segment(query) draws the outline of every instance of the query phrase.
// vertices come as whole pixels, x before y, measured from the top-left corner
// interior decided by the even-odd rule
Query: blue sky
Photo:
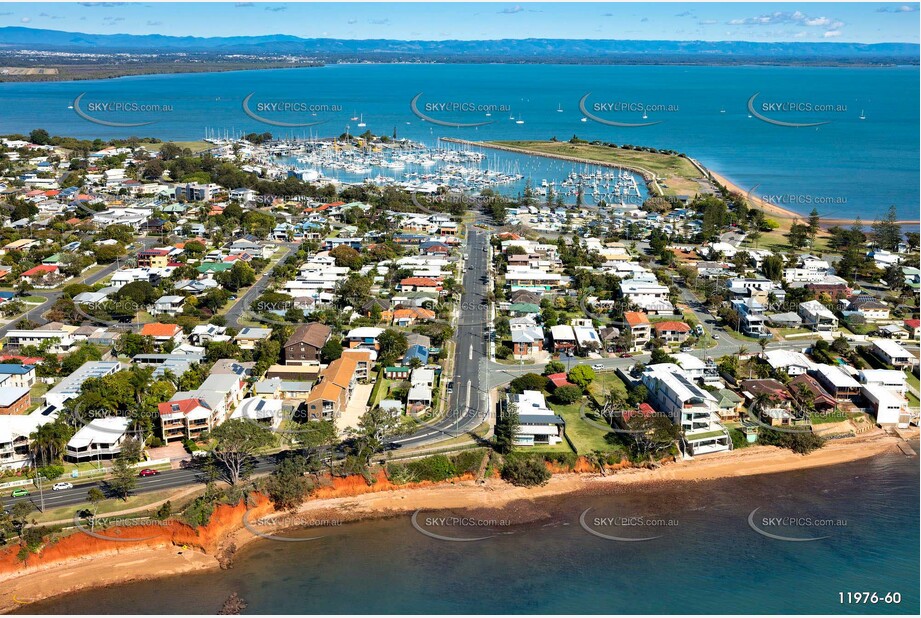
[[[111,2],[39,3],[0,3],[0,26],[19,26],[94,33],[163,34],[183,36],[214,36],[288,34],[304,37],[421,39],[573,38],[782,41],[919,42],[919,3],[470,3],[341,3],[307,4],[270,2],[206,3],[127,3]]]

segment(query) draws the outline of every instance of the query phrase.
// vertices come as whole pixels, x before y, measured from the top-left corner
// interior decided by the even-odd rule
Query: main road
[[[489,406],[487,365],[489,333],[489,303],[487,297],[490,290],[489,266],[491,253],[488,232],[473,226],[468,226],[463,280],[463,291],[458,309],[455,336],[455,356],[453,379],[453,392],[448,403],[447,413],[441,420],[425,426],[410,436],[392,441],[395,447],[416,447],[458,436],[475,428],[489,418]]]

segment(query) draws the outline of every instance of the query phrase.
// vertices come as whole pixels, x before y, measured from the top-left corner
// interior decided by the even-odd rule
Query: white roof
[[[575,333],[572,326],[563,324],[559,325],[550,326],[551,334],[554,340],[575,340]]]
[[[912,355],[902,346],[894,341],[886,339],[874,340],[873,344],[880,350],[891,358],[904,357],[909,357]]]
[[[706,368],[706,363],[701,359],[689,353],[676,353],[671,355],[679,366],[686,371],[698,370],[702,370]]]
[[[900,385],[904,386],[906,382],[906,377],[904,372],[899,370],[871,369],[860,370],[858,374],[861,382],[865,384],[883,384]]]
[[[109,417],[93,420],[78,431],[67,444],[68,448],[83,448],[95,443],[106,444],[114,444],[126,432],[131,422],[130,418],[122,417]]]
[[[764,355],[768,363],[773,368],[777,369],[791,366],[804,367],[808,369],[812,369],[816,366],[810,359],[800,352],[789,350],[778,349],[776,350],[769,350],[765,351]]]
[[[372,338],[376,339],[385,329],[374,327],[361,327],[350,330],[346,336],[350,339],[355,338]]]
[[[823,376],[836,388],[859,388],[860,384],[852,377],[839,367],[825,364],[819,364],[814,369]]]

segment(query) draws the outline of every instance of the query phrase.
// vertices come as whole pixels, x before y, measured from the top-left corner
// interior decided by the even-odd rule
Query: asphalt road
[[[183,468],[179,469],[162,471],[155,476],[139,477],[132,495],[178,488],[206,482],[202,470],[195,468]],[[86,506],[86,500],[89,489],[96,487],[106,491],[105,483],[101,481],[93,481],[84,483],[63,477],[58,481],[67,481],[75,483],[73,489],[51,491],[51,483],[45,484],[43,492],[45,510],[77,505]],[[5,490],[2,498],[3,508],[10,509],[14,503],[21,501],[31,501],[37,510],[42,503],[40,493],[36,487],[30,485],[25,487],[31,494],[26,497],[14,498],[10,496],[12,489]],[[270,472],[274,467],[274,457],[258,458],[253,468],[253,473]]]
[[[270,274],[273,266],[269,266],[264,273],[261,274],[257,280],[243,295],[238,298],[230,309],[226,312],[225,317],[227,321],[227,326],[239,329],[241,328],[240,319],[246,317],[248,313],[255,322],[259,320],[256,313],[249,311],[250,304],[261,295],[271,280]],[[280,243],[283,248],[283,252],[275,264],[283,262],[297,247],[298,243]],[[265,327],[270,328],[272,324],[266,324]]]
[[[487,378],[486,371],[488,348],[488,309],[487,294],[489,290],[488,276],[489,254],[489,233],[470,225],[468,230],[463,282],[463,293],[459,305],[455,339],[456,344],[453,383],[453,392],[448,403],[447,414],[441,420],[424,427],[409,437],[394,440],[393,445],[397,447],[418,446],[451,438],[460,435],[476,427],[489,417]]]

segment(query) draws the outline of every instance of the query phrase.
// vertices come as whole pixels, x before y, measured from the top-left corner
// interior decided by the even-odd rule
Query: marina
[[[623,168],[574,163],[521,154],[504,152],[438,140],[435,148],[409,140],[382,141],[365,137],[285,139],[254,147],[238,138],[220,137],[213,130],[206,133],[205,139],[219,151],[236,148],[252,168],[262,171],[268,177],[295,176],[305,181],[346,186],[368,184],[383,187],[389,186],[419,193],[434,193],[440,189],[477,195],[487,188],[511,197],[528,193],[536,200],[561,205],[573,205],[581,201],[582,205],[636,208],[649,196],[642,176]]]

